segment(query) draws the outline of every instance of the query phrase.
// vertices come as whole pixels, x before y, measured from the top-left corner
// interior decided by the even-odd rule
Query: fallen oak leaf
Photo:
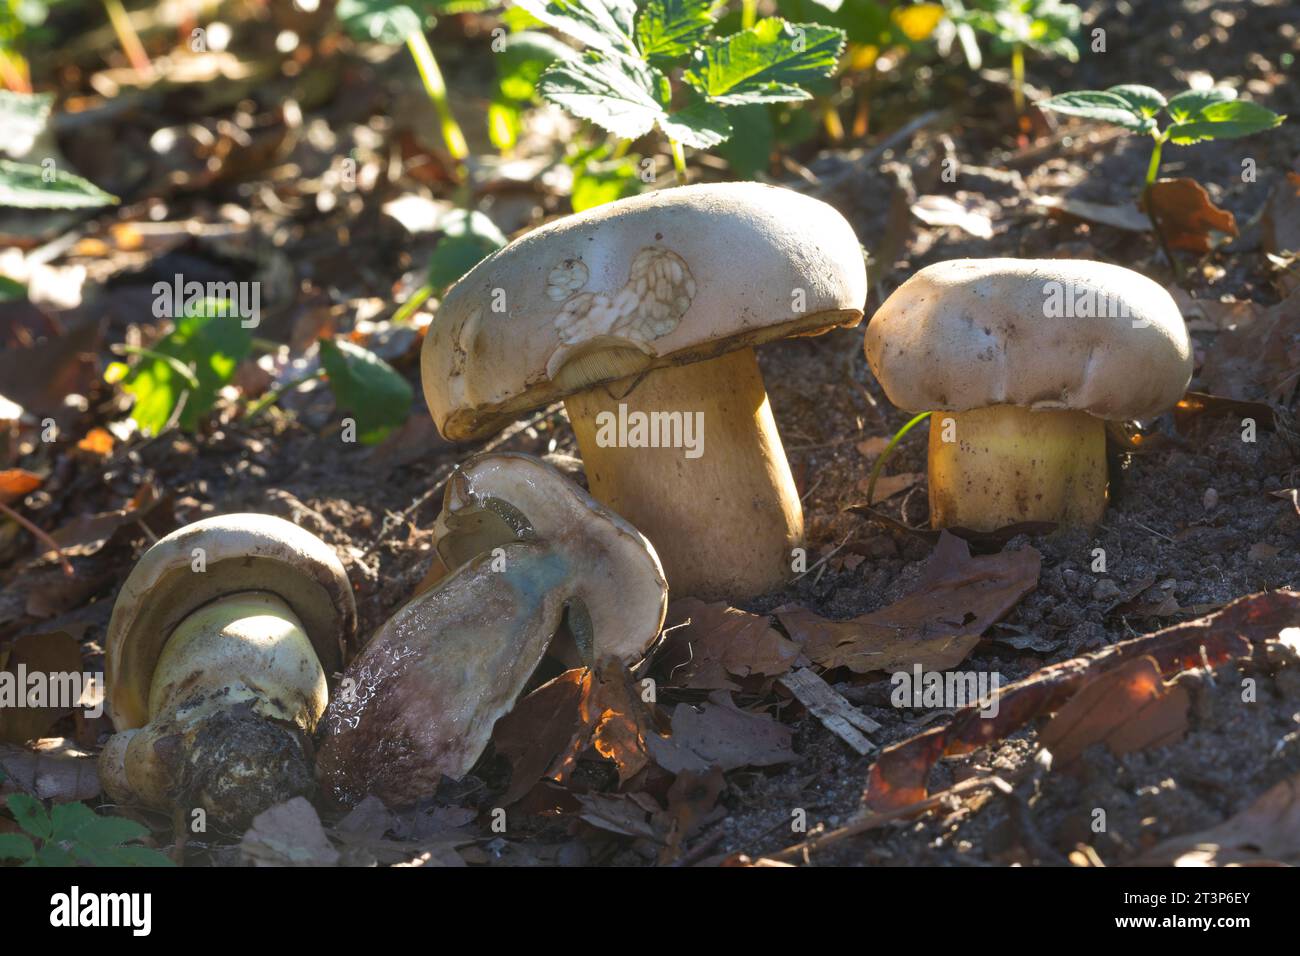
[[[653,735],[653,717],[649,708],[633,687],[632,676],[627,667],[614,658],[597,664],[592,691],[581,705],[583,720],[593,727],[592,745],[599,754],[615,763],[621,785],[650,763],[646,741],[648,736]]]
[[[1204,187],[1193,178],[1159,179],[1149,187],[1142,199],[1143,208],[1153,216],[1165,241],[1170,247],[1198,253],[1206,253],[1212,251],[1211,233],[1216,231],[1236,238],[1238,231],[1234,215],[1228,211],[1215,206]]]
[[[670,738],[651,733],[646,739],[649,755],[658,766],[673,774],[687,772],[704,773],[715,766],[724,771],[750,766],[772,766],[796,761],[798,757],[791,748],[793,730],[768,716],[756,714],[737,708],[727,691],[714,691],[707,701],[697,706],[685,703],[677,705],[673,712]]]
[[[681,855],[683,842],[707,825],[722,817],[726,811],[716,805],[727,782],[720,768],[714,767],[703,773],[684,771],[678,775],[668,791],[666,816],[670,822],[665,847],[658,860],[661,865],[670,864]]]
[[[501,805],[510,805],[524,798],[542,781],[564,783],[576,766],[578,758],[591,747],[615,763],[622,783],[648,765],[645,737],[652,731],[653,715],[634,688],[629,670],[615,659],[600,662],[595,670],[574,667],[531,692],[495,723],[492,736],[493,748],[511,764],[511,778]]]
[[[1260,313],[1254,321],[1228,330],[1217,336],[1207,355],[1200,374],[1206,388],[1214,394],[1240,400],[1265,400],[1287,406],[1296,386],[1296,371],[1300,366],[1300,287],[1283,300]]]
[[[1000,688],[995,699],[998,708],[994,718],[982,716],[980,704],[959,710],[947,725],[936,727],[885,749],[870,770],[863,803],[872,810],[888,810],[926,799],[929,772],[941,757],[968,753],[1017,731],[1032,719],[1058,711],[1091,677],[1138,657],[1151,656],[1164,678],[1194,667],[1211,666],[1250,655],[1253,647],[1277,638],[1285,629],[1300,626],[1300,594],[1286,590],[1249,595],[1206,617],[1185,622],[1078,657],[1043,668],[1028,677]]]
[[[655,659],[656,672],[664,674],[666,686],[706,690],[739,690],[737,681],[751,676],[774,677],[789,672],[800,656],[799,647],[772,627],[769,617],[738,610],[723,602],[707,603],[694,597],[671,602],[665,622],[665,637]]]
[[[73,705],[55,706],[52,698],[63,685],[60,675],[81,675],[83,668],[80,647],[77,641],[65,632],[28,633],[15,639],[0,655],[0,743],[21,743],[44,736],[55,723],[73,712]],[[42,698],[32,698],[29,692],[41,691]]]
[[[873,494],[873,498],[868,504],[884,501],[893,496],[909,489],[925,479],[925,473],[910,472],[891,475],[882,475],[878,477]],[[865,494],[870,490],[870,479],[862,479],[857,484],[857,490]]]
[[[1116,755],[1175,743],[1186,732],[1190,697],[1185,687],[1163,680],[1154,658],[1142,656],[1089,680],[1051,719],[1041,732],[1039,742],[1052,753],[1055,764],[1069,764],[1091,745],[1102,742]]]
[[[1244,809],[1217,826],[1164,841],[1134,861],[1134,866],[1215,866],[1289,864],[1300,862],[1300,773],[1277,783]]]
[[[39,476],[23,469],[0,470],[0,504],[8,504],[23,497],[40,488],[44,480]]]
[[[917,590],[888,607],[845,621],[829,621],[802,607],[786,605],[773,612],[811,661],[824,668],[847,667],[857,673],[909,670],[919,663],[923,670],[944,670],[955,666],[967,657],[987,628],[1000,619],[1037,585],[1042,556],[1032,548],[972,558],[967,543],[944,531],[922,575]]]
[[[510,782],[501,800],[501,806],[509,806],[520,800],[542,779],[563,783],[576,765],[577,758],[590,742],[591,727],[582,722],[582,708],[591,691],[592,677],[589,668],[574,668],[549,681],[528,694],[508,713],[499,719],[493,730],[492,743],[496,753],[506,758],[511,766]]]
[[[314,807],[301,795],[276,805],[257,815],[240,841],[240,856],[245,862],[255,866],[321,866],[330,867],[338,865],[340,855],[330,842]]]

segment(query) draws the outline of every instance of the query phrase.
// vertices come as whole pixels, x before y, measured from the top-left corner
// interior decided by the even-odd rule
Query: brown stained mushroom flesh
[[[107,708],[115,729],[98,762],[106,791],[117,802],[170,810],[202,810],[224,824],[238,826],[274,803],[314,790],[309,738],[327,703],[326,674],[339,668],[356,626],[356,609],[345,571],[334,552],[312,534],[282,519],[260,514],[232,514],[200,520],[161,539],[142,556],[119,592],[109,627],[106,652]]]
[[[436,532],[438,549],[451,573],[398,610],[377,632],[347,671],[326,713],[316,768],[323,791],[336,803],[347,806],[372,793],[391,805],[407,805],[433,794],[443,777],[460,780],[482,755],[497,719],[511,710],[559,630],[567,625],[589,660],[613,658],[629,664],[640,660],[658,636],[666,609],[668,588],[653,548],[640,533],[542,461],[522,454],[489,454],[468,460],[449,480]]]
[[[931,411],[928,470],[932,525],[988,531],[1022,522],[1054,522],[1065,527],[1093,527],[1101,520],[1108,498],[1104,421],[1150,418],[1174,406],[1184,394],[1192,372],[1192,355],[1185,325],[1174,301],[1157,283],[1131,270],[1097,261],[984,259],[943,261],[921,270],[901,285],[875,313],[865,333],[865,352],[871,368],[893,404],[913,412]]]
[[[867,279],[859,243],[848,223],[832,207],[794,191],[747,182],[668,188],[619,201],[538,228],[481,262],[448,293],[423,344],[422,381],[430,410],[443,436],[459,441],[485,437],[528,410],[564,400],[577,437],[592,494],[643,531],[658,551],[675,592],[737,601],[782,587],[791,574],[792,550],[803,542],[802,510],[755,357],[754,346],[783,337],[816,334],[861,321]]]

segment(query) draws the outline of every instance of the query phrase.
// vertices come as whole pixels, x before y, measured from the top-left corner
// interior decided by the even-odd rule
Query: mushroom
[[[512,709],[562,625],[567,625],[588,662],[612,658],[629,665],[640,661],[659,635],[667,605],[667,586],[654,548],[636,529],[545,463],[524,454],[486,454],[469,460],[450,476],[436,530],[436,548],[452,573],[402,607],[381,627],[346,672],[325,716],[316,769],[324,791],[337,803],[350,806],[369,793],[394,806],[408,805],[434,793],[443,776],[460,780],[486,749],[495,721]]]
[[[815,334],[860,322],[867,288],[861,248],[849,224],[832,207],[793,191],[750,182],[670,188],[612,203],[542,226],[477,264],[446,296],[422,347],[422,379],[428,406],[442,435],[457,442],[485,437],[528,410],[564,399],[577,439],[592,494],[641,529],[655,545],[674,590],[703,597],[741,599],[779,588],[790,576],[793,549],[802,543],[803,514],[754,353],[754,346],[786,336]]]
[[[865,333],[867,361],[892,403],[908,411],[945,411],[930,418],[929,495],[932,526],[991,530],[1020,522],[1049,521],[1064,527],[1092,527],[1102,518],[1108,496],[1104,421],[1150,418],[1174,406],[1185,392],[1193,367],[1187,331],[1173,298],[1157,283],[1134,271],[1100,262],[1061,260],[971,259],[940,262],[925,268],[904,282],[875,313]]]
[[[109,625],[106,654],[107,711],[117,732],[107,743],[98,762],[106,791],[116,802],[179,810],[201,808],[225,825],[239,826],[273,804],[314,790],[310,737],[328,701],[326,675],[339,669],[356,626],[356,608],[346,573],[334,551],[313,535],[285,520],[262,514],[233,514],[202,519],[161,538],[142,556],[121,588]]]

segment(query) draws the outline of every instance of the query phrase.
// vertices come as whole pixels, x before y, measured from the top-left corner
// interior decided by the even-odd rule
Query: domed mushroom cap
[[[449,567],[456,568],[510,540],[541,541],[547,548],[570,556],[570,593],[583,602],[597,659],[613,655],[629,665],[640,661],[658,636],[667,608],[668,589],[661,563],[651,543],[630,523],[591,497],[587,492],[540,459],[523,453],[486,453],[471,458],[461,466],[448,482],[443,509],[435,526],[436,547]]]
[[[897,289],[873,316],[866,331],[865,351],[870,367],[894,405],[909,411],[947,410],[956,411],[1007,404],[1035,409],[1076,409],[1103,419],[1122,420],[1152,417],[1175,405],[1184,394],[1194,368],[1187,330],[1176,303],[1162,287],[1139,273],[1108,263],[1068,260],[968,259],[943,262],[922,269]]]
[[[244,591],[265,591],[280,597],[299,618],[327,674],[342,667],[343,648],[351,641],[357,625],[355,602],[346,573],[335,552],[311,533],[283,519],[263,514],[232,514],[206,518],[179,529],[159,540],[142,556],[125,581],[115,603],[108,630],[106,654],[107,709],[117,731],[147,724],[149,691],[157,660],[177,625],[192,612],[218,598]]]
[[[487,435],[521,413],[589,387],[652,368],[695,361],[789,335],[815,333],[860,321],[867,286],[861,247],[849,224],[829,205],[790,190],[749,182],[669,188],[612,203],[539,227],[477,265],[447,294],[424,341],[421,377],[428,405],[440,432],[453,441]]]

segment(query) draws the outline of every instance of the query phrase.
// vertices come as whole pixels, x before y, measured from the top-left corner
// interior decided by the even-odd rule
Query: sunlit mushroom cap
[[[1032,408],[1080,410],[1106,420],[1151,418],[1176,404],[1186,390],[1194,366],[1187,331],[1176,303],[1160,285],[1137,272],[1106,263],[1068,260],[966,259],[938,263],[921,270],[900,286],[873,316],[866,331],[865,350],[869,365],[892,403],[909,411],[945,410],[958,411],[1007,404]]]
[[[589,387],[653,368],[696,361],[790,335],[812,334],[859,323],[866,295],[866,276],[860,245],[849,224],[829,205],[790,190],[751,182],[667,188],[605,205],[537,228],[478,264],[447,294],[424,341],[421,374],[428,406],[441,433],[453,441],[488,435],[520,414]]]
[[[275,516],[248,513],[215,516],[187,525],[160,539],[142,556],[125,581],[115,603],[106,641],[107,710],[118,731],[143,726],[148,720],[149,689],[156,662],[177,625],[192,612],[218,598],[244,591],[265,591],[280,597],[299,618],[327,674],[341,668],[344,647],[352,640],[357,622],[355,603],[345,570],[334,551],[310,532]]]

